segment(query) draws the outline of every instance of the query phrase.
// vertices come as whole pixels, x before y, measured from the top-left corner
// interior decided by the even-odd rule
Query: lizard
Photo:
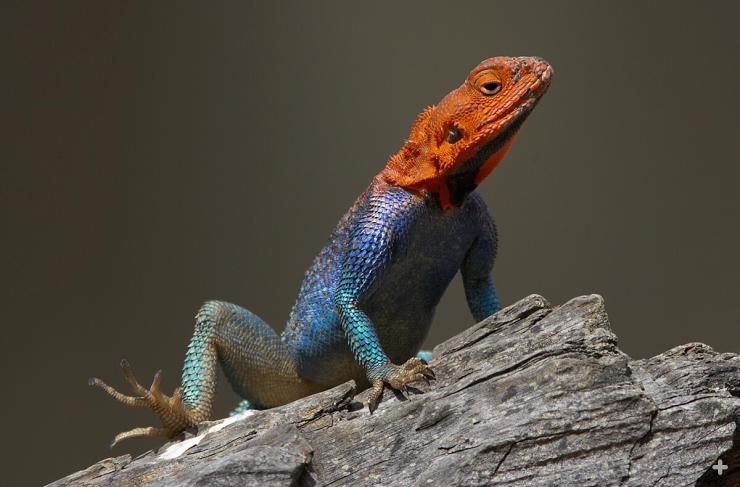
[[[142,436],[171,438],[211,416],[216,388],[217,366],[221,366],[234,391],[243,399],[232,413],[279,406],[353,379],[359,387],[372,387],[367,404],[372,415],[387,387],[405,394],[412,383],[436,378],[428,363],[432,352],[420,351],[440,299],[456,273],[461,273],[467,304],[475,320],[480,321],[501,308],[491,275],[498,245],[496,226],[477,188],[502,160],[522,125],[549,86],[553,71],[548,62],[539,57],[493,57],[480,62],[460,85],[436,104],[425,109],[413,123],[407,139],[344,215],[306,273],[296,301],[281,336],[255,314],[234,304],[216,300],[204,303],[195,317],[195,330],[186,352],[180,385],[170,397],[160,390],[161,370],[156,373],[149,390],[138,383],[127,360],[121,362],[124,378],[136,396],[125,395],[94,376],[88,381],[125,405],[151,408],[160,420],[161,427],[141,427],[117,434],[111,446],[125,439]]]

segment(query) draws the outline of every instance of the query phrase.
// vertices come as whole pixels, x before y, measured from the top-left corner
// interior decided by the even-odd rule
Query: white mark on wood
[[[181,441],[170,446],[158,457],[161,459],[173,459],[178,457],[194,446],[198,445],[205,436],[210,433],[219,431],[229,425],[238,421],[245,419],[249,416],[256,414],[256,410],[247,410],[236,415],[227,418],[219,422],[198,436]]]

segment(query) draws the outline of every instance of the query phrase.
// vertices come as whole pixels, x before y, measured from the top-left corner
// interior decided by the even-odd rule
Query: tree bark
[[[435,347],[431,365],[438,379],[406,399],[389,390],[372,416],[362,404],[369,391],[356,394],[352,381],[281,407],[200,425],[198,434],[133,459],[129,455],[110,458],[51,484],[58,487],[75,485],[198,486],[286,485],[419,486],[613,486],[740,485],[740,434],[736,433],[740,414],[740,356],[716,352],[700,342],[680,346],[647,360],[632,360],[617,348],[617,337],[612,333],[601,296],[580,296],[554,308],[543,298],[533,294]],[[729,469],[712,469],[720,458]]]

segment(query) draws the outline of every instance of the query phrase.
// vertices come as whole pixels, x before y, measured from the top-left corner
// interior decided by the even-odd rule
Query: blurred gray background
[[[85,384],[92,374],[123,388],[118,362],[126,356],[143,383],[162,367],[166,391],[176,387],[196,308],[206,299],[218,298],[244,305],[281,330],[306,269],[344,211],[402,143],[416,114],[460,84],[479,60],[496,55],[540,55],[552,62],[556,72],[551,89],[528,121],[509,154],[481,189],[498,223],[502,242],[494,276],[505,305],[536,292],[557,303],[584,293],[602,293],[623,349],[634,357],[647,357],[687,341],[702,341],[722,351],[740,352],[738,178],[740,174],[738,9],[729,2],[703,2],[684,7],[675,2],[238,2],[69,2],[4,2],[1,24],[4,50],[0,179],[3,373],[4,483],[34,486],[63,476],[107,456],[141,452],[161,442],[133,440],[111,451],[106,448],[115,432],[156,422],[149,411],[127,409]],[[439,307],[428,347],[472,324],[457,280]],[[216,413],[224,416],[237,399],[223,382]]]

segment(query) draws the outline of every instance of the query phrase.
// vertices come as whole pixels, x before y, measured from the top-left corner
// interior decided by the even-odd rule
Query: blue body
[[[490,275],[496,252],[496,233],[494,224],[481,197],[475,190],[462,199],[460,206],[442,210],[434,193],[415,194],[399,187],[389,185],[376,178],[342,219],[306,274],[297,301],[281,336],[255,314],[236,305],[219,301],[209,301],[202,306],[196,318],[195,332],[188,348],[182,373],[183,401],[190,408],[209,417],[215,392],[217,362],[221,365],[235,392],[245,399],[236,409],[274,407],[353,379],[362,387],[371,380],[384,380],[392,369],[417,354],[426,336],[439,300],[456,273],[461,272],[469,306],[475,319],[482,320],[500,307]],[[430,358],[428,351],[419,356]]]
[[[480,321],[500,308],[491,273],[498,246],[495,225],[475,187],[500,161],[523,122],[549,85],[553,69],[539,57],[498,57],[485,60],[472,71],[462,85],[417,117],[407,141],[339,222],[328,242],[307,272],[284,332],[280,336],[265,322],[246,308],[220,301],[207,301],[199,310],[182,371],[182,411],[167,412],[170,406],[157,404],[151,407],[162,417],[169,436],[211,415],[219,364],[236,393],[244,399],[236,410],[279,406],[352,379],[373,389],[367,400],[371,410],[377,406],[386,385],[401,392],[409,384],[435,376],[432,369],[419,358],[429,359],[429,352],[419,352],[440,299],[457,272],[461,273],[467,301],[474,318]],[[414,192],[406,188],[427,188]]]
[[[500,308],[490,275],[496,252],[496,236],[495,225],[480,195],[473,191],[459,207],[443,210],[432,193],[417,195],[395,186],[390,186],[376,179],[341,220],[330,238],[330,242],[319,254],[308,271],[282,337],[296,363],[301,377],[329,386],[353,379],[364,383],[368,373],[388,362],[402,363],[418,352],[427,334],[436,308],[445,290],[458,271],[462,271],[464,285],[470,309],[476,319],[482,319]]]

